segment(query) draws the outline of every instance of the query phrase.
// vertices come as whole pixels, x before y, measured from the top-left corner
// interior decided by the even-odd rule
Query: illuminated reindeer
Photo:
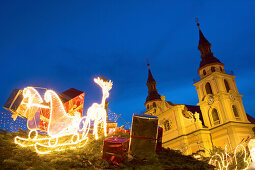
[[[98,125],[101,123],[103,123],[105,137],[106,135],[106,122],[107,114],[105,108],[105,104],[106,100],[109,96],[109,92],[111,89],[113,84],[110,79],[110,81],[106,81],[99,77],[94,79],[94,82],[99,85],[102,89],[102,93],[103,93],[101,104],[95,103],[92,104],[89,108],[87,112],[87,119],[90,120],[94,121],[94,124],[93,135],[95,135],[95,138],[98,139]]]

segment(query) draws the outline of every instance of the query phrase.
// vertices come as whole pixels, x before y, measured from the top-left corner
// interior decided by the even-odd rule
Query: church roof
[[[168,104],[172,106],[173,106],[177,105],[169,101],[167,101]]]
[[[213,56],[209,56],[205,58],[202,58],[201,62],[200,60],[200,68],[201,68],[206,65],[214,63],[221,63],[219,59],[218,59],[212,55]]]
[[[193,112],[191,113],[195,114],[195,112],[199,113],[199,117],[202,123],[203,126],[204,124],[204,122],[202,114],[200,107],[201,106],[189,105],[184,105],[187,107],[188,111]]]
[[[255,118],[254,118],[248,114],[246,112],[247,118],[251,123],[255,124]]]
[[[153,100],[161,100],[161,96],[158,93],[156,87],[156,82],[152,75],[151,71],[149,67],[149,63],[148,66],[148,77],[147,81],[148,91],[148,95],[146,99],[146,102]]]
[[[201,113],[200,106],[190,105],[184,105],[189,109],[187,110],[193,113],[197,112],[200,113]]]
[[[211,44],[209,42],[204,36],[201,30],[200,29],[199,27],[199,45],[206,44]]]
[[[161,96],[159,95],[157,91],[151,91],[148,95],[146,99],[146,102],[153,100],[157,100],[157,99],[161,100]]]
[[[206,39],[201,30],[199,26],[199,25],[198,23],[199,31],[199,43],[198,48],[201,52],[201,56],[202,60],[200,62],[200,68],[208,64],[217,63],[221,63],[220,60],[215,57],[214,56],[212,52],[211,51],[211,46],[210,42]]]
[[[155,82],[155,79],[154,79],[150,70],[150,67],[148,70],[148,76],[147,83],[151,82]]]
[[[188,110],[189,111],[193,113],[194,114],[195,114],[195,112],[199,113],[199,117],[201,121],[203,126],[205,126],[202,114],[200,107],[200,106],[193,105],[179,104],[175,104],[169,101],[167,101],[168,104],[172,106],[181,105],[185,105]],[[255,119],[254,120],[255,122]]]

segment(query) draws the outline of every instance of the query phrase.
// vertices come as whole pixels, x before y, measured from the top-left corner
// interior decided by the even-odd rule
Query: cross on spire
[[[149,58],[147,56],[147,60],[146,58],[148,69],[150,65],[149,62]]]
[[[195,22],[196,22],[199,29],[200,31],[200,26],[198,17],[195,17]]]

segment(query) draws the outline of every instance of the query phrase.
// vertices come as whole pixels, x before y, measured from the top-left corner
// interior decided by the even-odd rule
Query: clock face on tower
[[[214,100],[213,97],[209,97],[208,99],[208,103],[209,105],[213,104]]]

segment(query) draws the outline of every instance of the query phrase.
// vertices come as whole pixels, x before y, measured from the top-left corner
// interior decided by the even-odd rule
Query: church
[[[147,81],[148,93],[145,104],[146,110],[146,114],[157,116],[159,120],[159,126],[163,127],[163,134],[162,141],[163,147],[179,150],[184,154],[188,155],[197,153],[201,151],[208,155],[210,150],[214,146],[225,148],[226,144],[229,151],[235,148],[238,144],[246,142],[254,136],[255,119],[246,113],[243,105],[242,98],[243,97],[238,91],[235,81],[235,76],[226,72],[224,69],[224,64],[212,54],[210,42],[206,39],[202,32],[198,22],[197,24],[199,31],[199,42],[198,49],[201,53],[201,59],[198,71],[198,75],[200,76],[200,80],[194,83],[198,95],[199,103],[196,105],[175,104],[165,100],[165,96],[159,94],[156,86],[157,82],[153,77],[148,63],[148,77]]]

